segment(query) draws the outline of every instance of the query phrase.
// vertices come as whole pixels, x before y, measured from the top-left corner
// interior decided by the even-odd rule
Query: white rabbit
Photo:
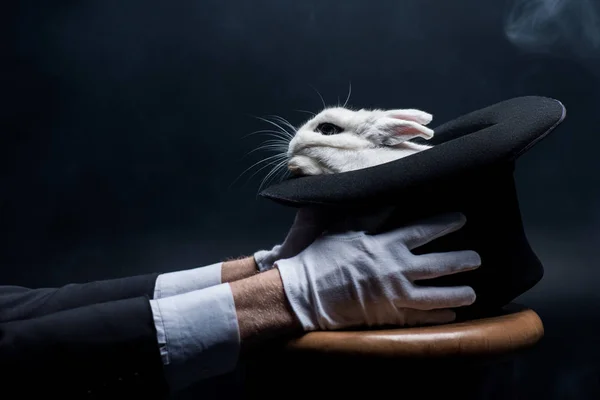
[[[416,109],[374,110],[363,109],[356,111],[342,107],[331,107],[323,110],[297,129],[288,146],[287,155],[287,168],[293,175],[316,175],[337,173],[370,167],[402,158],[433,147],[408,141],[417,137],[421,137],[427,140],[433,137],[433,130],[424,126],[431,122],[432,115]]]

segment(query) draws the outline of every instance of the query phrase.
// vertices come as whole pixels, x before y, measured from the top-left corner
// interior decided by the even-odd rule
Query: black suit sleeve
[[[13,393],[19,397],[38,396],[80,399],[91,398],[142,398],[147,399],[164,398],[168,392],[163,373],[163,367],[157,342],[156,333],[148,297],[141,296],[78,307],[30,318],[0,323],[0,367],[3,393]]]
[[[16,286],[0,286],[0,323],[10,321],[40,317],[59,311],[100,303],[143,296],[152,298],[158,273],[137,276],[78,284],[69,284],[59,288],[49,288],[33,289]]]
[[[13,392],[22,397],[43,395],[77,399],[94,398],[163,398],[167,391],[153,317],[149,302],[153,295],[157,274],[138,276],[79,284],[71,284],[58,288],[31,289],[17,286],[0,286],[0,379],[3,393]]]

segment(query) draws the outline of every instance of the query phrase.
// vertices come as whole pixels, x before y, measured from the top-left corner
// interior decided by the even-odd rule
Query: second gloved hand
[[[254,257],[259,271],[263,272],[272,268],[277,260],[294,257],[305,249],[326,231],[341,232],[348,230],[357,229],[367,231],[376,230],[394,211],[393,207],[384,208],[369,212],[341,212],[332,208],[312,207],[306,207],[298,209],[293,223],[283,243],[276,245],[271,250],[261,250],[254,253]]]
[[[332,330],[358,326],[407,325],[446,323],[455,320],[453,308],[470,305],[475,301],[475,291],[470,287],[437,287],[416,285],[414,281],[430,279],[477,268],[481,262],[479,255],[472,251],[464,251],[415,255],[411,250],[459,229],[465,224],[466,220],[462,214],[450,214],[436,217],[392,231],[375,235],[368,235],[363,232],[350,232],[321,236],[298,255],[275,263],[280,272],[286,295],[295,314],[306,331],[317,330]]]
[[[325,229],[331,218],[331,214],[316,208],[301,208],[297,212],[293,223],[283,243],[279,244],[268,250],[260,250],[253,254],[259,271],[263,272],[272,268],[277,260],[284,258],[289,258],[295,256],[311,244],[316,238],[320,236]]]

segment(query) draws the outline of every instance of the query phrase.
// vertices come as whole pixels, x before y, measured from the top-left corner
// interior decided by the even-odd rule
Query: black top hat
[[[557,100],[543,97],[529,96],[507,100],[456,118],[434,129],[435,135],[428,143],[435,147],[401,159],[372,167],[343,173],[293,178],[267,188],[260,195],[285,205],[297,207],[310,206],[364,208],[373,209],[379,206],[397,205],[397,210],[385,225],[387,229],[437,213],[459,211],[466,215],[467,223],[463,229],[421,247],[414,253],[420,253],[469,249],[477,251],[482,259],[482,266],[477,270],[436,279],[426,284],[448,285],[463,284],[471,285],[478,295],[474,305],[458,310],[459,317],[469,318],[496,311],[534,286],[543,277],[543,266],[531,248],[524,232],[513,177],[515,161],[535,144],[550,133],[564,120],[566,113],[564,106]]]

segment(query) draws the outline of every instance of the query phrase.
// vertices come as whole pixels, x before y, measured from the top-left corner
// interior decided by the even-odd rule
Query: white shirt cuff
[[[171,296],[185,293],[214,286],[221,284],[222,262],[192,269],[166,273],[159,275],[155,284],[154,299],[158,299]]]
[[[229,284],[225,283],[200,290],[154,300],[150,300],[166,377],[172,391],[177,392],[201,380],[228,373],[234,370],[238,361],[240,345],[239,329],[233,296]]]

